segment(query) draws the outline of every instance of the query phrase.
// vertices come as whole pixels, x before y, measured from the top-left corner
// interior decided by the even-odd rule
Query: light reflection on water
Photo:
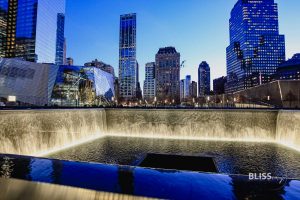
[[[300,178],[300,153],[274,143],[264,143],[234,142],[224,141],[220,142],[216,141],[184,140],[160,139],[151,138],[115,137],[108,137],[100,139],[47,156],[53,158],[67,160],[71,160],[87,162],[96,162],[112,164],[129,165],[135,165],[136,161],[142,157],[147,153],[158,153],[181,154],[199,156],[210,156],[214,158],[220,173],[233,174],[243,174],[248,175],[249,172],[254,173],[271,173],[273,176],[295,178]]]

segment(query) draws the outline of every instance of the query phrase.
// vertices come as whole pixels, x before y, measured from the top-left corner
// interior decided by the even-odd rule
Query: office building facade
[[[216,79],[213,80],[213,88],[214,94],[220,95],[218,94],[224,94],[225,92],[225,85],[227,81],[227,77],[221,76],[223,77],[220,77]]]
[[[300,54],[295,54],[292,58],[288,60],[283,63],[278,67],[276,75],[275,74],[275,79],[280,80],[300,80]]]
[[[155,95],[156,86],[155,83],[155,62],[150,62],[145,65],[145,79],[143,89],[143,95],[145,100],[150,101],[154,101]]]
[[[119,50],[119,86],[120,98],[124,100],[131,100],[136,98],[136,95],[138,83],[138,66],[136,58],[136,32],[137,28],[136,19],[136,14],[126,14],[120,16],[120,27]]]
[[[7,32],[8,18],[8,0],[0,0],[0,57],[5,57],[5,48],[7,40]]]
[[[185,79],[181,79],[183,80],[180,80],[180,100],[182,103],[185,99]]]
[[[236,91],[245,89],[251,87],[251,82],[247,77],[252,75],[254,73],[258,73],[268,75],[274,74],[277,68],[285,59],[285,40],[284,35],[279,35],[278,11],[278,7],[274,0],[238,0],[231,12],[230,25],[230,44],[227,48],[227,75],[226,92],[230,93]]]
[[[197,83],[198,82],[192,81],[190,87],[190,94],[191,98],[195,99],[196,97],[197,99]]]
[[[199,65],[198,70],[198,96],[201,97],[209,94],[210,92],[210,68],[209,64],[205,61],[204,61]]]
[[[57,32],[58,14],[60,13],[65,14],[65,0],[50,0],[52,1],[44,0],[1,0],[0,7],[1,5],[1,19],[5,19],[5,24],[4,28],[1,28],[1,32],[5,32],[5,36],[2,36],[0,51],[1,56],[9,58],[21,58],[28,61],[43,63],[55,63],[56,59],[57,41]]]
[[[180,102],[180,53],[178,53],[174,47],[166,47],[164,48],[160,48],[157,54],[156,55],[156,95],[158,101],[159,101]]]

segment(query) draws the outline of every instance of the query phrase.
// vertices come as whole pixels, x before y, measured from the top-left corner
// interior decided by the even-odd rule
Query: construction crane
[[[180,66],[182,68],[184,68],[186,61],[185,59],[184,62],[183,60]]]

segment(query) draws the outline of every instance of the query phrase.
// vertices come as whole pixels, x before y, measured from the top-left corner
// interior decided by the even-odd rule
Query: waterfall
[[[70,110],[38,110],[0,111],[0,153],[4,153],[26,155],[43,155],[47,153],[106,136],[146,137],[188,139],[245,141],[248,142],[252,141],[257,142],[276,142],[291,147],[300,151],[300,112],[294,111],[241,110],[154,110],[132,109],[72,109]]]
[[[276,141],[281,144],[297,150],[300,151],[300,112],[298,111],[279,111],[278,113],[277,126],[276,131],[277,129],[276,137]]]
[[[264,111],[242,110],[151,110],[107,109],[106,112],[108,130],[110,135],[147,137],[193,139],[220,140],[254,141],[267,142],[271,142],[275,141],[277,113],[276,111]]]
[[[15,111],[0,111],[0,152],[5,153],[27,155],[39,155],[49,151],[53,151],[58,149],[76,144],[103,136],[106,131],[106,126],[105,111],[94,109],[92,110],[37,110]]]

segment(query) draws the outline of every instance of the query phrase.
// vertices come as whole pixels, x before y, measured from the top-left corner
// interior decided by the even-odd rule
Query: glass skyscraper
[[[184,86],[184,96],[185,98],[189,98],[191,96],[190,92],[191,94],[190,90],[191,80],[191,75],[187,75],[185,79]]]
[[[138,66],[136,58],[136,30],[137,26],[136,21],[136,14],[135,13],[131,14],[120,15],[120,29],[119,52],[119,92],[120,98],[124,100],[128,100],[135,99],[137,90],[138,82]]]
[[[1,33],[5,33],[5,37],[1,35],[0,54],[3,57],[19,57],[29,61],[44,63],[55,63],[57,44],[57,35],[58,13],[65,13],[65,0],[0,0],[1,14],[1,19],[4,19],[5,27],[1,27]]]
[[[206,95],[208,95],[210,92],[210,68],[207,62],[203,61],[199,66],[198,71],[198,94],[200,97]]]
[[[57,16],[57,23],[56,40],[56,58],[55,63],[58,65],[63,65],[64,63],[65,44],[64,30],[65,24],[65,15],[62,13],[58,13]]]
[[[285,40],[284,35],[279,35],[278,11],[278,7],[274,0],[238,0],[231,12],[230,25],[230,44],[227,48],[227,77],[226,92],[232,92],[245,89],[251,87],[251,83],[248,84],[247,77],[255,73],[270,75],[275,73],[277,68],[285,59]]]
[[[8,0],[0,0],[0,57],[5,57],[5,49],[7,34],[7,29],[8,19],[7,21],[8,15]]]

